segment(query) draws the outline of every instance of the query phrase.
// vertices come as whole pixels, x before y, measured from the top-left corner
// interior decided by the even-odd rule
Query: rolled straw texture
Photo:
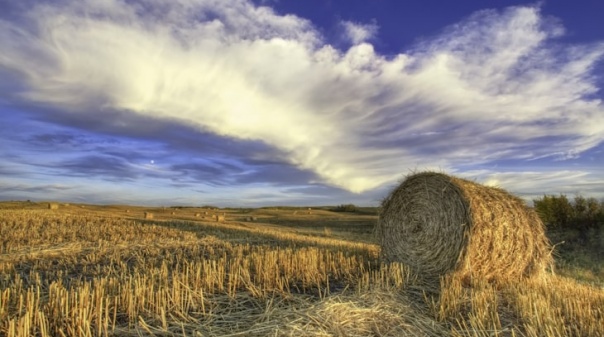
[[[522,200],[501,189],[486,186],[440,173],[426,172],[409,176],[384,200],[378,224],[378,235],[381,242],[383,258],[387,261],[403,262],[415,273],[428,279],[437,279],[447,274],[456,273],[463,277],[479,278],[491,281],[532,276],[543,273],[551,264],[551,247],[545,235],[543,223],[532,209],[528,208]]]

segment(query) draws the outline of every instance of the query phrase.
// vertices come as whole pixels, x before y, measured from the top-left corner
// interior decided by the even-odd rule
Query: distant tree
[[[557,227],[557,223],[554,214],[554,210],[555,208],[553,199],[555,196],[544,195],[542,198],[533,200],[534,209],[540,217],[544,224],[548,227]]]
[[[533,200],[535,209],[545,224],[551,228],[575,228],[585,232],[590,228],[594,228],[604,226],[604,201],[600,202],[594,198],[586,198],[580,195],[575,195],[572,204],[564,194],[558,196],[550,195],[544,195],[542,198]]]
[[[356,212],[357,210],[357,206],[353,204],[341,204],[343,205],[339,205],[334,208],[330,209],[333,211],[338,212]]]
[[[586,217],[587,211],[587,201],[584,197],[580,195],[576,195],[574,199],[573,211],[573,215],[575,219],[582,219]]]
[[[604,208],[602,208],[603,203],[601,203],[596,199],[592,197],[587,199],[579,195],[575,197],[573,206],[574,210],[574,215],[572,221],[575,225],[581,229],[586,230],[590,228],[596,228],[602,225],[602,217],[604,214]]]
[[[559,196],[554,198],[555,202],[554,203],[554,215],[557,222],[558,226],[563,227],[568,227],[571,223],[573,219],[573,214],[574,210],[572,205],[566,196],[562,194]]]
[[[586,216],[589,222],[592,223],[591,227],[597,227],[602,226],[602,220],[603,222],[602,216],[604,216],[604,202],[602,203],[598,202],[598,200],[592,197],[587,199],[587,205]]]
[[[565,195],[556,196],[552,195],[544,195],[544,198],[533,200],[535,209],[546,226],[555,228],[566,227],[568,226],[573,216],[574,211],[573,207]]]

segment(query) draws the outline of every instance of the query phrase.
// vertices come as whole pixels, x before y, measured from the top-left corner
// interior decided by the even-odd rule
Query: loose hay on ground
[[[551,249],[541,221],[534,211],[526,206],[522,200],[499,188],[488,187],[466,180],[438,173],[425,172],[408,176],[384,201],[378,224],[378,234],[382,247],[382,255],[385,260],[403,262],[419,275],[429,280],[437,280],[441,276],[454,273],[467,280],[477,277],[491,281],[539,275],[551,265]]]

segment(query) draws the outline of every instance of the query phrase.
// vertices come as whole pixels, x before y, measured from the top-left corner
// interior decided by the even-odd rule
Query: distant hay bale
[[[128,209],[126,209],[125,212],[128,213],[131,211]]]
[[[153,213],[149,212],[144,212],[144,218],[147,219],[153,219],[154,216]]]
[[[204,215],[208,215],[209,214],[206,210],[204,213]]]
[[[199,213],[195,213],[195,217],[199,217],[202,215]]]
[[[494,281],[540,275],[552,262],[550,245],[545,235],[543,223],[532,209],[528,208],[522,200],[501,189],[485,186],[466,180],[438,173],[426,172],[409,176],[383,202],[377,230],[382,248],[382,255],[385,260],[403,262],[416,274],[428,280],[438,280],[440,276],[454,273],[466,280],[477,278]]]
[[[225,216],[223,215],[219,215],[216,217],[216,221],[218,222],[222,222],[225,221]]]
[[[55,203],[49,203],[48,208],[48,209],[55,210],[59,209],[59,204]]]

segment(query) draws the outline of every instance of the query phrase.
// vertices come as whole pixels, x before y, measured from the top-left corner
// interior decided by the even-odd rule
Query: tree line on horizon
[[[595,229],[604,228],[604,201],[600,201],[593,197],[587,198],[577,194],[571,201],[564,193],[559,195],[545,195],[538,199],[533,199],[534,208],[537,213],[548,229],[576,229],[585,232],[591,229]]]

